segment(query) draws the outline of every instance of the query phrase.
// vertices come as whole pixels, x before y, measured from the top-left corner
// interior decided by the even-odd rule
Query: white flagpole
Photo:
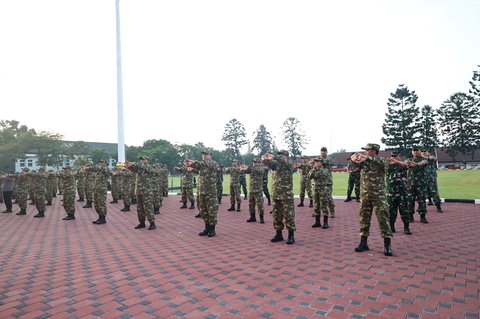
[[[116,44],[117,66],[117,102],[118,124],[118,157],[117,162],[121,163],[125,162],[125,154],[124,131],[124,125],[123,102],[123,94],[122,75],[121,52],[120,29],[120,24],[119,1],[121,0],[116,0]]]

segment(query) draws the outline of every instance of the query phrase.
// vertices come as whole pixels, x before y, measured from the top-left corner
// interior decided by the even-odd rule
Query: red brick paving
[[[179,196],[168,196],[157,218],[157,230],[134,230],[137,221],[135,212],[121,212],[122,204],[108,204],[107,225],[94,225],[90,222],[97,218],[93,209],[84,209],[77,203],[76,221],[61,221],[64,213],[58,196],[43,219],[33,218],[35,207],[30,205],[27,217],[0,213],[0,318],[279,318],[479,318],[480,232],[480,205],[449,203],[443,205],[445,213],[436,213],[429,205],[428,224],[416,222],[411,225],[412,237],[397,231],[393,240],[394,257],[385,257],[375,218],[369,243],[370,252],[356,253],[352,250],[358,243],[358,203],[337,201],[337,217],[329,222],[331,229],[310,228],[313,221],[310,208],[296,208],[296,244],[290,245],[269,242],[274,233],[271,223],[271,215],[266,214],[266,224],[246,223],[248,204],[244,201],[242,213],[228,212],[228,197],[220,207],[217,236],[213,238],[200,237],[196,234],[203,229],[203,221],[194,218],[197,210],[179,209]],[[397,220],[397,229],[403,229]]]

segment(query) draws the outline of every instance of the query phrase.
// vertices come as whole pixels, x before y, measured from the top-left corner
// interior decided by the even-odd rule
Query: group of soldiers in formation
[[[309,207],[313,207],[315,220],[312,228],[329,228],[329,218],[335,218],[335,206],[332,195],[333,185],[332,172],[333,162],[328,156],[327,148],[322,146],[320,156],[312,159],[303,156],[298,164],[290,160],[288,151],[280,150],[275,155],[268,153],[254,160],[250,167],[233,159],[231,167],[224,167],[213,161],[211,152],[207,150],[202,151],[202,160],[186,160],[173,170],[181,174],[182,208],[194,209],[196,200],[199,212],[195,217],[203,219],[205,227],[198,235],[212,237],[216,235],[215,228],[217,221],[218,206],[223,196],[223,173],[230,173],[230,211],[241,211],[241,187],[248,202],[250,217],[246,222],[256,222],[256,209],[259,216],[260,223],[264,223],[264,194],[272,208],[273,226],[276,232],[271,242],[283,241],[283,229],[288,228],[287,244],[294,244],[295,222],[293,183],[293,174],[297,169],[300,174],[300,202],[296,207],[303,207],[306,193],[310,200]],[[125,162],[123,167],[117,167],[110,171],[105,160],[99,161],[98,165],[83,166],[76,172],[69,166],[64,167],[62,172],[45,171],[42,167],[32,173],[25,167],[20,174],[4,174],[0,178],[6,210],[2,213],[11,213],[13,196],[20,208],[16,215],[26,215],[27,202],[29,197],[39,212],[33,217],[45,217],[46,206],[50,205],[58,190],[63,194],[63,206],[67,214],[64,220],[75,220],[75,200],[78,192],[79,202],[86,200],[85,208],[91,208],[93,203],[98,219],[92,222],[98,225],[106,223],[107,210],[106,205],[108,183],[111,178],[113,203],[123,200],[124,206],[120,211],[130,211],[131,204],[136,204],[139,224],[134,229],[146,228],[146,220],[150,221],[148,230],[156,229],[155,215],[159,213],[163,197],[168,195],[168,169],[162,164],[150,165],[148,156],[141,156],[138,163]],[[436,205],[438,212],[442,212],[436,179],[436,159],[425,150],[412,149],[412,157],[406,161],[400,161],[394,151],[387,160],[378,156],[380,145],[371,143],[364,147],[364,154],[354,153],[350,156],[348,189],[346,203],[352,200],[351,193],[355,189],[356,200],[360,202],[360,244],[354,250],[358,252],[369,250],[367,240],[369,235],[371,216],[374,208],[382,236],[384,240],[384,255],[392,256],[391,241],[399,211],[404,227],[404,234],[411,235],[409,224],[414,221],[415,202],[417,202],[421,223],[427,223],[426,196]],[[268,172],[272,171],[272,195],[268,190]],[[245,174],[250,174],[249,193],[247,197]],[[197,186],[196,199],[192,191]],[[320,221],[323,215],[323,227]]]

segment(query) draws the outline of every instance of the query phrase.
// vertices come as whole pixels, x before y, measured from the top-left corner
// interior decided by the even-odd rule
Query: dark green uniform
[[[249,206],[249,210],[251,218],[247,221],[253,222],[256,221],[255,214],[255,207],[257,207],[261,223],[265,222],[264,221],[263,195],[262,193],[263,179],[264,168],[259,166],[252,166],[243,172],[250,174],[250,189]]]
[[[427,161],[422,157],[414,157],[410,160],[417,163],[417,166],[409,167],[408,169],[409,191],[409,198],[410,204],[409,211],[412,222],[415,209],[415,201],[419,202],[418,203],[418,212],[421,216],[425,217],[427,213],[425,198],[426,184],[425,170],[425,166],[418,166],[418,164],[424,162],[423,163],[427,164]]]
[[[394,225],[397,218],[398,211],[400,211],[400,215],[405,227],[408,227],[410,218],[409,215],[409,205],[407,189],[407,169],[394,164],[389,164],[386,177],[387,187],[387,200],[389,207],[389,219],[392,231],[394,229]]]
[[[150,223],[155,223],[154,207],[153,202],[154,190],[154,186],[152,182],[155,173],[153,167],[146,163],[135,164],[128,168],[137,174],[136,192],[137,194],[137,213],[138,219],[141,224],[146,222],[145,221],[147,218]]]
[[[212,160],[201,160],[199,161],[191,161],[190,166],[197,170],[199,175],[198,179],[198,192],[197,203],[201,216],[209,230],[211,226],[215,226],[217,223],[218,203],[217,198],[217,163]]]
[[[348,184],[347,197],[346,201],[350,201],[351,199],[351,195],[354,188],[355,192],[355,193],[357,201],[359,200],[360,196],[360,171],[359,167],[356,163],[350,162],[349,161],[348,168],[349,173]]]

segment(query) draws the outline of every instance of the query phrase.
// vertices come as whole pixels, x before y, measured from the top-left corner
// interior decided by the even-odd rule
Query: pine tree
[[[457,154],[461,154],[465,165],[467,157],[470,154],[473,158],[473,154],[480,144],[480,134],[479,129],[480,121],[479,106],[475,101],[474,97],[461,92],[452,95],[449,99],[445,101],[439,109],[439,119],[440,129],[443,139],[443,144],[447,149],[447,151],[454,159]]]
[[[256,130],[258,131],[254,132],[254,137],[252,150],[258,150],[258,155],[263,155],[263,154],[272,152],[272,140],[270,132],[268,132],[266,128],[263,124]]]
[[[283,124],[282,128],[282,132],[284,140],[284,144],[285,144],[292,157],[301,156],[301,151],[306,148],[303,146],[309,143],[308,139],[301,129],[299,120],[293,117],[289,117]]]
[[[239,159],[241,158],[240,149],[243,145],[247,144],[245,129],[242,123],[235,119],[231,119],[225,126],[225,130],[223,134],[222,139],[225,143],[227,150],[234,158]]]
[[[425,105],[421,110],[420,126],[421,128],[420,145],[432,153],[439,144],[437,133],[436,118],[436,113],[430,105]]]
[[[415,91],[410,91],[405,85],[400,84],[395,93],[391,93],[387,103],[388,106],[388,110],[385,121],[382,127],[385,137],[381,139],[382,143],[395,149],[404,156],[409,156],[411,148],[419,143],[419,137],[421,132],[421,128],[419,122],[419,110],[415,104],[418,98]]]

